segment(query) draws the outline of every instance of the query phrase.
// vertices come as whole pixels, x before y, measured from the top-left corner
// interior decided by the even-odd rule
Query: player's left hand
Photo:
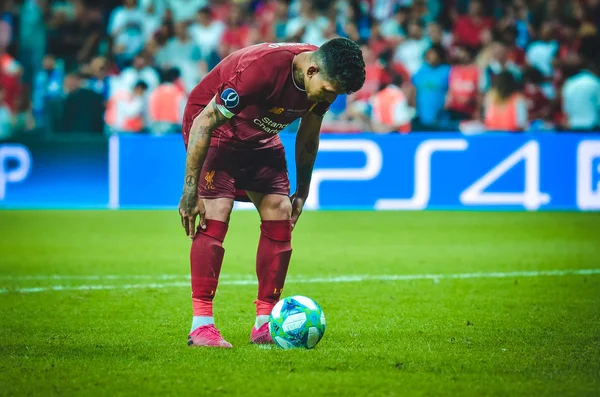
[[[297,194],[293,194],[291,198],[292,204],[292,212],[291,216],[292,230],[293,230],[297,222],[299,217],[302,212],[303,207],[306,200],[306,197],[298,196]]]

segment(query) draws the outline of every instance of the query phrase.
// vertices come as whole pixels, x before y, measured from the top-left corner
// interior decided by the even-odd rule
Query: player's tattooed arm
[[[322,121],[322,117],[311,112],[302,118],[296,140],[296,162],[297,180],[296,195],[302,197],[308,196],[313,169],[317,154],[319,143],[319,135]]]
[[[179,210],[182,223],[187,235],[192,239],[195,234],[195,220],[197,215],[200,215],[200,226],[205,228],[204,209],[202,201],[198,199],[198,185],[200,173],[206,157],[210,143],[212,133],[215,129],[224,124],[229,120],[218,108],[213,97],[213,99],[194,120],[190,132],[187,151],[183,191],[179,206]]]
[[[186,167],[184,187],[184,191],[189,190],[195,192],[197,189],[199,177],[208,149],[213,130],[224,124],[229,120],[218,108],[214,98],[194,120],[190,132],[186,161]]]

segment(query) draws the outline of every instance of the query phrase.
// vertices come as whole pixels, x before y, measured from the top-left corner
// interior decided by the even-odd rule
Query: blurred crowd
[[[340,96],[332,105],[323,124],[326,131],[374,131],[380,133],[422,131],[462,131],[466,132],[551,130],[590,131],[600,128],[600,0],[178,0],[3,0],[0,6],[0,138],[25,133],[120,132],[163,134],[178,131],[187,94],[219,61],[237,49],[260,42],[302,42],[319,45],[336,36],[348,37],[360,44],[367,66],[367,80],[362,90],[349,96]]]

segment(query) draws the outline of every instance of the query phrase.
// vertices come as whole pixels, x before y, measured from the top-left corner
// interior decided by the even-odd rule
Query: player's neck
[[[293,60],[292,69],[293,74],[292,76],[293,80],[297,87],[303,90],[305,89],[304,76],[304,66],[310,58],[310,53],[300,53],[295,56]]]

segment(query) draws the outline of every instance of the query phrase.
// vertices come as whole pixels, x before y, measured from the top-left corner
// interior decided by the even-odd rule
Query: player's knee
[[[290,199],[286,196],[281,196],[277,195],[269,198],[266,204],[262,214],[264,219],[273,220],[289,220],[291,217],[292,208]]]
[[[206,200],[205,203],[206,212],[205,216],[208,219],[218,220],[224,222],[228,222],[230,217],[231,212],[233,207],[233,200],[222,200],[219,199],[215,200]]]

